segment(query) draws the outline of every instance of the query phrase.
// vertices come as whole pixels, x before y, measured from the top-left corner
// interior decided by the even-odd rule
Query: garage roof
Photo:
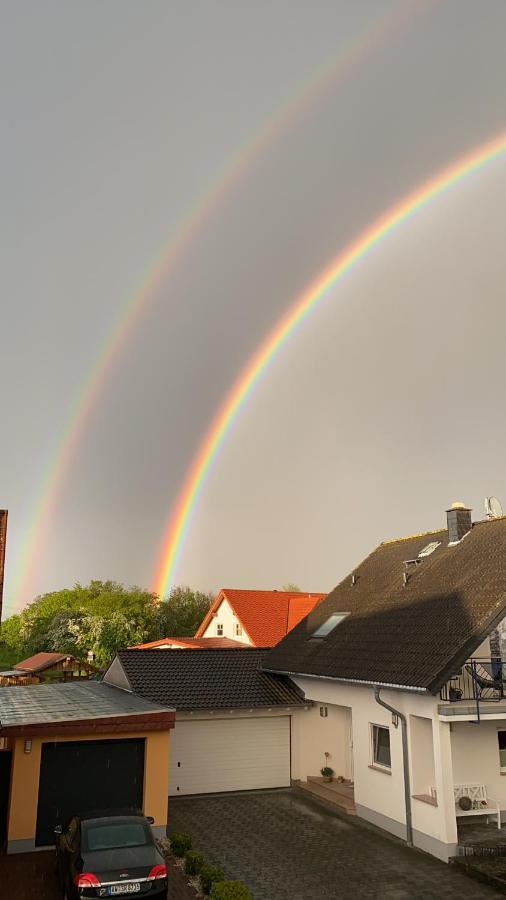
[[[163,703],[180,710],[251,708],[264,708],[302,705],[306,702],[302,693],[288,677],[264,673],[260,670],[269,650],[256,648],[236,649],[196,649],[190,653],[168,649],[161,652],[157,650],[121,650],[104,677],[106,682],[127,685],[138,694],[154,702]]]
[[[0,688],[0,735],[31,734],[40,733],[49,734],[91,732],[166,730],[174,725],[175,712],[164,704],[154,703],[134,694],[101,682],[80,682],[4,687]]]

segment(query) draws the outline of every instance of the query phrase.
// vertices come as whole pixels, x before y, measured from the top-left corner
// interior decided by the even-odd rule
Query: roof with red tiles
[[[224,599],[228,601],[244,630],[254,646],[263,647],[270,647],[275,645],[319,603],[327,596],[323,593],[290,592],[273,590],[251,590],[222,589],[218,594],[194,637],[201,639]]]
[[[64,654],[53,652],[41,652],[14,665],[13,668],[17,670],[28,671],[32,672],[41,671],[59,663],[60,662],[68,658],[69,654]]]
[[[203,649],[244,648],[246,644],[224,637],[218,637],[198,638],[194,637],[180,638],[167,637],[158,640],[136,645],[128,649],[143,649],[141,650],[172,648],[176,649],[179,647],[182,649]]]

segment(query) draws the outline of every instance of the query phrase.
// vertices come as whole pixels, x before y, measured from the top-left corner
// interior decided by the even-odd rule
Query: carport
[[[0,690],[0,738],[4,749],[0,753],[5,763],[0,769],[3,774],[3,793],[9,800],[4,826],[4,843],[9,853],[28,851],[53,844],[54,827],[73,815],[92,810],[105,810],[118,807],[139,809],[154,818],[155,832],[165,833],[167,818],[168,775],[166,769],[170,729],[174,727],[175,712],[171,709],[103,683],[88,682],[84,683],[5,687]]]

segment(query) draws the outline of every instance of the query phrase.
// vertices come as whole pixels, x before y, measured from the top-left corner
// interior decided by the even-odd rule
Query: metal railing
[[[506,697],[506,663],[499,658],[487,659],[470,658],[464,665],[461,671],[455,674],[440,691],[440,699],[445,702],[457,702],[461,700],[475,701],[479,706],[479,702],[498,702]]]

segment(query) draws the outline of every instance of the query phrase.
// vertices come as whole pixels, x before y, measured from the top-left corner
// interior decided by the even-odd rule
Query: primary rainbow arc
[[[367,255],[369,251],[438,195],[500,156],[506,151],[506,131],[475,149],[421,185],[371,224],[337,257],[297,300],[267,336],[238,378],[211,424],[188,472],[167,524],[154,577],[153,589],[161,596],[167,593],[172,585],[198,499],[213,463],[226,437],[252,390],[297,326],[312,312],[328,293],[350,269]]]

